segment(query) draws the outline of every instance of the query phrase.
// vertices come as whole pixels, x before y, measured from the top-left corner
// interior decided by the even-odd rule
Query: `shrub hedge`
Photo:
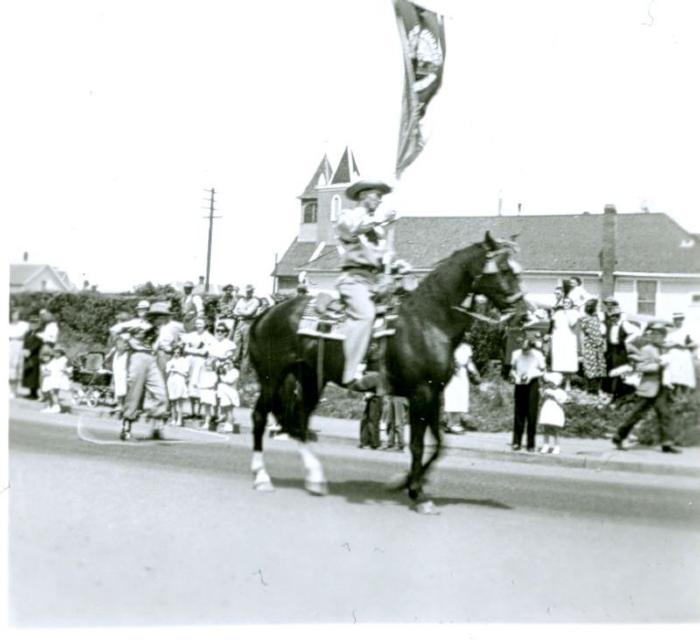
[[[36,292],[11,294],[11,306],[21,310],[25,318],[45,308],[52,312],[59,323],[60,341],[72,357],[77,353],[105,348],[109,332],[118,312],[134,313],[138,300],[169,300],[176,315],[180,309],[180,299],[176,292],[168,292],[156,287],[149,291],[148,285],[141,287],[138,294],[107,295],[89,291],[77,293],[54,293]],[[477,321],[470,330],[475,363],[481,372],[490,378],[481,388],[472,386],[470,415],[472,427],[480,431],[508,431],[512,429],[513,413],[513,390],[511,385],[492,373],[487,373],[489,363],[501,357],[502,333],[497,325]],[[581,392],[575,392],[573,401],[566,405],[566,425],[561,435],[594,438],[609,437],[624,419],[629,407],[612,408]],[[673,405],[673,427],[677,442],[682,445],[700,445],[700,389],[690,394],[675,399]],[[325,389],[317,411],[319,415],[359,419],[363,410],[362,396],[331,385]],[[658,440],[655,415],[651,412],[634,431],[641,444],[653,444]],[[253,382],[242,385],[241,393],[243,405],[251,407],[257,392],[257,384]],[[215,320],[217,297],[207,295],[204,299],[206,315],[211,324]],[[243,381],[252,381],[252,372],[246,362],[242,376]],[[149,298],[148,293],[157,294]]]

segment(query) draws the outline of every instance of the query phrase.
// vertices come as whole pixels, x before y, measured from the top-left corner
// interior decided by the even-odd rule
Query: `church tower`
[[[354,207],[354,203],[345,197],[345,191],[350,184],[359,178],[359,171],[352,151],[346,147],[334,172],[325,154],[323,158],[304,191],[298,198],[301,202],[301,219],[298,240],[302,242],[323,242],[327,244],[335,244],[334,224],[342,209]]]

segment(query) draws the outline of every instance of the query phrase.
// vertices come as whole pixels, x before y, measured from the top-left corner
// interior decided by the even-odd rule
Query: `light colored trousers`
[[[131,352],[129,356],[127,382],[127,391],[123,416],[124,420],[135,421],[142,410],[145,394],[149,393],[154,402],[147,414],[151,417],[163,417],[168,415],[168,405],[165,381],[155,356],[146,352]]]
[[[343,384],[351,382],[356,376],[357,368],[364,358],[370,343],[375,315],[375,305],[372,299],[373,295],[373,288],[376,283],[378,275],[361,270],[344,272],[337,282],[337,288],[345,305],[348,318],[343,327],[346,337],[343,344],[344,348],[345,362],[343,377]]]

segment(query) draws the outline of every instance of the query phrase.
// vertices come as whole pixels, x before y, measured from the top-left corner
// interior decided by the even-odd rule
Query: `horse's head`
[[[523,293],[520,287],[520,276],[521,268],[513,256],[518,250],[517,244],[513,241],[500,240],[494,239],[488,231],[482,244],[484,252],[484,262],[480,273],[475,277],[472,288],[473,293],[485,295],[503,314],[510,314],[526,307]]]

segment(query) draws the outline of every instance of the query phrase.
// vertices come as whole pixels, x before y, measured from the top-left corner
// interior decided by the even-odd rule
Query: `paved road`
[[[405,496],[387,491],[385,482],[407,469],[408,455],[360,450],[336,443],[317,444],[330,480],[331,495],[318,499],[303,491],[301,464],[292,442],[271,442],[265,456],[278,491],[261,495],[251,491],[249,437],[235,437],[227,444],[138,447],[92,445],[78,440],[70,424],[75,418],[34,416],[10,420],[10,615],[13,626],[162,625],[302,622],[671,622],[700,620],[700,491],[697,480],[503,463],[451,455],[440,461],[429,489],[442,514],[424,517],[409,510]]]

